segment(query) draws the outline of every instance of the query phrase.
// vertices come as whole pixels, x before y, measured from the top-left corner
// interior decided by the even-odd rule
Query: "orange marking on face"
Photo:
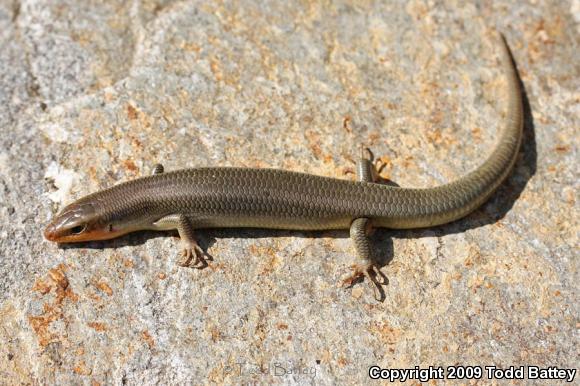
[[[81,242],[102,240],[106,240],[115,238],[123,235],[130,232],[128,231],[110,231],[107,229],[97,229],[87,230],[79,234],[72,234],[59,236],[55,231],[51,232],[49,226],[45,232],[45,236],[48,240],[53,241],[59,243],[68,243]]]

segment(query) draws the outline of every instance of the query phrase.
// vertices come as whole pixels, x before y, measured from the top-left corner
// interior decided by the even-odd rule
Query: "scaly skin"
[[[467,215],[486,201],[511,171],[518,153],[522,135],[523,111],[520,86],[507,44],[501,36],[501,59],[507,82],[508,102],[506,118],[497,146],[486,161],[478,169],[455,181],[438,187],[423,189],[398,188],[369,182],[342,180],[282,170],[241,168],[196,168],[163,173],[162,168],[156,174],[120,184],[85,197],[65,207],[46,228],[45,235],[48,240],[60,242],[71,242],[108,239],[130,232],[147,229],[179,229],[187,250],[197,246],[192,238],[193,229],[220,227],[246,227],[303,230],[348,229],[355,219],[368,218],[373,226],[400,229],[429,227],[454,221]]]

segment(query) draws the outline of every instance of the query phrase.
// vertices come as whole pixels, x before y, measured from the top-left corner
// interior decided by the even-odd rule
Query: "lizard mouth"
[[[44,229],[44,237],[49,241],[60,243],[70,243],[92,241],[112,239],[125,234],[129,231],[119,230],[113,230],[111,226],[107,229],[97,228],[92,228],[84,224],[77,225],[69,228],[65,228],[60,224],[56,222],[52,222]]]
[[[46,227],[44,231],[44,238],[50,241],[57,241],[58,237],[58,234],[55,225],[52,223]]]

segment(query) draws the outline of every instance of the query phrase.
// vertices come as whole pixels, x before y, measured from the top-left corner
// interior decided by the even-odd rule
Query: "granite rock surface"
[[[580,8],[580,1],[481,2],[397,1],[140,1],[0,0],[0,371],[3,384],[186,384],[194,383],[360,384],[368,380],[368,367],[405,368],[458,365],[576,367],[579,362],[579,248]],[[162,162],[167,170],[200,166],[233,166],[282,168],[339,178],[351,178],[360,143],[371,147],[385,165],[381,176],[405,187],[428,187],[454,180],[481,164],[492,148],[503,117],[506,85],[498,64],[493,27],[503,32],[510,43],[526,92],[525,140],[513,174],[484,206],[463,220],[433,229],[406,231],[378,230],[372,238],[376,253],[387,263],[382,269],[388,280],[385,302],[376,302],[364,282],[346,290],[337,285],[355,257],[347,232],[277,232],[262,230],[207,230],[198,233],[201,245],[215,258],[205,270],[185,269],[176,265],[180,241],[170,235],[142,232],[115,240],[64,248],[43,239],[42,229],[61,206],[83,195],[149,173],[155,163]]]

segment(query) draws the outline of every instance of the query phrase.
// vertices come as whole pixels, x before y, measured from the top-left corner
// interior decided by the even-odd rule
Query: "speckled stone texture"
[[[183,384],[194,383],[360,384],[367,381],[370,364],[386,368],[461,364],[506,366],[532,365],[576,368],[579,361],[579,275],[578,150],[580,119],[580,1],[480,2],[399,1],[395,2],[134,1],[0,0],[0,368],[1,384]],[[378,230],[372,238],[376,253],[387,263],[382,270],[388,279],[385,302],[376,302],[364,282],[346,290],[337,286],[355,256],[347,232],[281,232],[254,230],[210,230],[199,232],[200,243],[214,258],[207,270],[184,269],[176,265],[180,242],[170,235],[143,232],[116,240],[63,248],[42,239],[42,230],[54,213],[66,203],[92,191],[149,173],[157,161],[167,169],[212,165],[283,168],[348,179],[360,144],[367,144],[386,165],[381,175],[405,187],[430,187],[450,181],[478,166],[490,152],[504,115],[505,85],[494,48],[493,27],[504,32],[512,48],[527,95],[524,145],[514,172],[487,204],[466,218],[449,225],[417,231]]]

